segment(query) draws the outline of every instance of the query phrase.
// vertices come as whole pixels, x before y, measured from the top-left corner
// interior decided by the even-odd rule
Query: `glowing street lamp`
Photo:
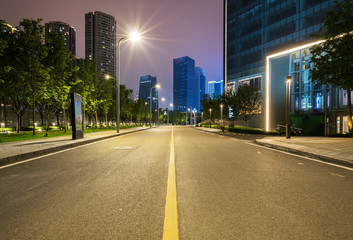
[[[159,89],[160,87],[160,85],[158,84],[154,85],[156,86],[151,87],[150,92],[150,129],[152,126],[151,122],[152,120],[152,89],[157,88],[155,89]]]
[[[210,107],[209,111],[210,117],[210,129],[211,127],[212,119],[211,115],[212,117],[211,113],[212,115],[212,109]]]
[[[286,83],[286,137],[287,139],[290,138],[290,102],[291,80],[291,76],[287,76]]]
[[[223,106],[225,105],[221,104],[220,103],[220,107],[221,121],[221,126],[223,132]]]
[[[120,44],[126,40],[138,41],[140,38],[140,34],[136,32],[131,32],[130,35],[120,38],[118,42],[118,57],[117,62],[118,68],[117,83],[116,90],[117,100],[116,98],[117,104],[117,117],[116,121],[117,127],[117,133],[119,133],[120,129]],[[109,78],[109,75],[106,75],[106,77],[108,76]]]
[[[159,95],[158,97],[158,118],[157,123],[158,121],[158,127],[159,125],[159,105],[160,101],[159,100]],[[165,101],[165,98],[162,98],[161,101]]]
[[[167,108],[167,114],[168,112],[167,119],[167,125],[169,125],[169,114],[170,110],[171,109]],[[173,104],[171,104],[173,103],[169,104],[170,108],[172,108]]]

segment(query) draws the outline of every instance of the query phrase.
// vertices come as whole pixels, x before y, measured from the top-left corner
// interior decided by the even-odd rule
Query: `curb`
[[[20,161],[26,160],[32,158],[37,157],[51,153],[54,153],[63,150],[83,145],[88,144],[94,142],[103,140],[124,135],[141,131],[145,131],[151,128],[144,128],[146,129],[141,129],[123,133],[120,133],[116,135],[113,135],[96,138],[78,142],[76,143],[71,143],[66,145],[54,147],[36,151],[7,157],[3,158],[0,158],[0,166],[13,163]]]
[[[313,153],[302,151],[287,147],[277,145],[269,143],[265,143],[260,141],[255,140],[255,143],[259,145],[287,152],[302,156],[309,157],[320,160],[325,162],[338,164],[341,165],[348,167],[353,168],[353,163],[338,159],[326,156],[324,156]]]
[[[348,167],[353,168],[353,163],[347,161],[334,158],[326,156],[324,156],[312,153],[298,150],[291,148],[277,145],[269,143],[266,143],[256,140],[252,142],[254,142],[259,145],[266,147],[275,149],[306,157],[310,157],[319,160],[330,163],[332,163]],[[204,129],[196,128],[197,130],[207,132],[230,137],[241,136],[249,136],[249,134],[243,134],[237,133],[239,134],[227,133],[225,132],[223,133],[219,131],[218,132],[208,131]],[[264,135],[258,135],[261,136],[266,136]]]

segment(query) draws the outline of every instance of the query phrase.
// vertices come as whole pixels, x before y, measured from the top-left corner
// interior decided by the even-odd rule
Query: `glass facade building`
[[[173,60],[173,101],[174,111],[187,111],[188,108],[196,109],[195,86],[195,61],[191,57],[185,56],[186,57],[177,58]]]
[[[139,92],[139,99],[145,100],[149,105],[150,103],[150,92],[152,87],[154,87],[157,83],[157,78],[150,75],[145,75],[147,76],[142,76],[140,77]],[[157,109],[158,107],[158,90],[155,88],[153,88],[152,91],[152,109]]]
[[[217,98],[218,96],[223,94],[223,80],[219,80],[221,81],[209,81],[208,84],[208,95],[212,98]]]
[[[200,101],[204,99],[203,98],[206,92],[206,77],[205,73],[203,69],[199,67],[196,67],[195,70],[195,90],[196,104],[196,108],[199,113],[202,108],[202,105]]]
[[[321,20],[327,10],[335,5],[333,0],[227,0],[226,32],[227,50],[227,82],[236,82],[236,89],[238,86],[238,81],[251,78],[259,78],[262,83],[264,81],[265,63],[266,56],[273,54],[295,46],[299,46],[313,41],[310,35],[319,31]],[[262,88],[265,85],[261,84]]]

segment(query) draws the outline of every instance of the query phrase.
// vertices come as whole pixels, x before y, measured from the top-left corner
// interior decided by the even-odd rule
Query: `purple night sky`
[[[121,83],[134,90],[134,95],[138,94],[139,77],[143,75],[150,75],[157,76],[157,80],[161,85],[158,96],[166,98],[166,102],[160,104],[163,108],[173,102],[173,58],[188,56],[196,60],[196,66],[202,67],[206,74],[206,81],[213,80],[221,80],[223,76],[223,44],[222,27],[223,1],[219,0],[111,0],[63,0],[59,1],[49,0],[12,0],[3,2],[0,9],[0,18],[16,27],[23,18],[42,18],[44,23],[50,21],[63,21],[75,27],[77,35],[77,58],[84,58],[85,13],[97,11],[101,11],[114,16],[117,22],[118,38],[125,36],[132,29],[136,29],[143,33],[143,41],[138,43],[124,42],[121,46]]]

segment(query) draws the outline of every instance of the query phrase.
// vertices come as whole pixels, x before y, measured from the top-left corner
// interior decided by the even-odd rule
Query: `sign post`
[[[83,126],[83,113],[82,96],[78,95],[79,94],[72,93],[71,96],[71,115],[72,135],[72,139],[79,139],[84,137]]]

